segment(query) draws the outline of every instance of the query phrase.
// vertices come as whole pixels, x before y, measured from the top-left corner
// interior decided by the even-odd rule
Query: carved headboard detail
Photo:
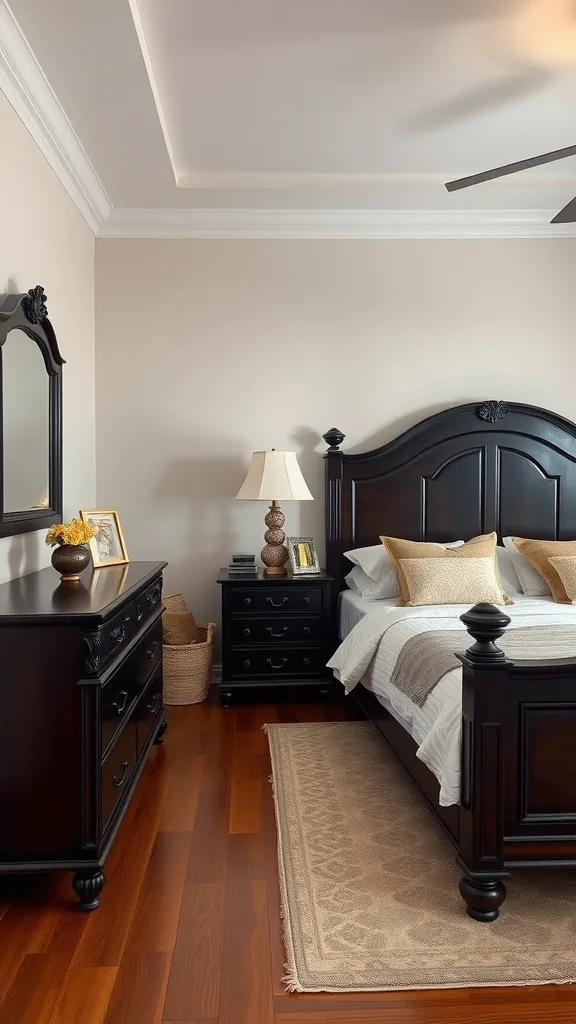
[[[378,543],[379,534],[433,541],[450,541],[496,530],[499,537],[512,534],[540,538],[560,539],[576,537],[576,424],[556,414],[533,406],[491,400],[454,407],[424,420],[388,444],[370,452],[346,455],[340,448],[345,435],[334,427],[323,436],[329,446],[326,452],[326,569],[340,581],[352,567],[342,553],[352,548]]]

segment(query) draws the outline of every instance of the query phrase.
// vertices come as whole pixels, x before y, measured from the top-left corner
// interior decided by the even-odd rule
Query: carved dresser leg
[[[167,729],[168,724],[164,718],[161,723],[156,736],[154,740],[154,744],[158,745],[163,743],[163,737]]]
[[[91,911],[96,909],[100,905],[100,901],[99,897],[105,883],[105,873],[99,868],[83,871],[78,871],[75,875],[73,881],[73,888],[76,894],[79,898],[79,909],[86,911]]]
[[[488,922],[496,920],[499,915],[499,909],[506,897],[506,891],[504,883],[498,879],[483,878],[481,879],[464,876],[459,883],[459,891],[466,904],[467,914],[479,922]]]

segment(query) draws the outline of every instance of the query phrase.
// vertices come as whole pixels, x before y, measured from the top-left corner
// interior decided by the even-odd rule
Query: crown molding
[[[110,200],[65,113],[39,65],[6,0],[0,0],[0,88],[28,130],[57,176],[95,234],[108,217],[112,208]]]
[[[276,239],[349,239],[452,238],[539,238],[576,236],[576,224],[556,225],[549,224],[556,211],[432,211],[357,210],[217,209],[113,209],[98,233],[103,238],[199,238]]]

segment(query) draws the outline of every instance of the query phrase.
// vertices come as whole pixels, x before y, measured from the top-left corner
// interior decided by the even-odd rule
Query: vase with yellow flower
[[[78,581],[81,573],[86,567],[90,559],[90,551],[86,543],[95,535],[94,527],[78,518],[74,518],[68,523],[54,524],[49,530],[46,537],[46,543],[54,548],[51,560],[53,566],[61,575],[61,581]]]

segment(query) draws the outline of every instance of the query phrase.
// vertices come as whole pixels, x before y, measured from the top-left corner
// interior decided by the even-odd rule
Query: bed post
[[[339,447],[345,438],[344,434],[334,426],[322,436],[328,447],[323,457],[326,461],[325,486],[325,526],[326,548],[326,571],[337,580],[336,592],[342,588],[343,569],[342,494],[342,480],[343,466],[342,453]]]
[[[460,657],[463,665],[462,706],[461,803],[460,811],[458,864],[465,872],[459,887],[469,915],[477,921],[490,922],[497,918],[507,893],[502,879],[508,876],[502,860],[503,834],[502,818],[503,798],[502,703],[506,699],[507,661],[504,653],[495,643],[503,634],[511,620],[502,610],[488,603],[480,603],[460,617],[469,633],[476,642]]]

